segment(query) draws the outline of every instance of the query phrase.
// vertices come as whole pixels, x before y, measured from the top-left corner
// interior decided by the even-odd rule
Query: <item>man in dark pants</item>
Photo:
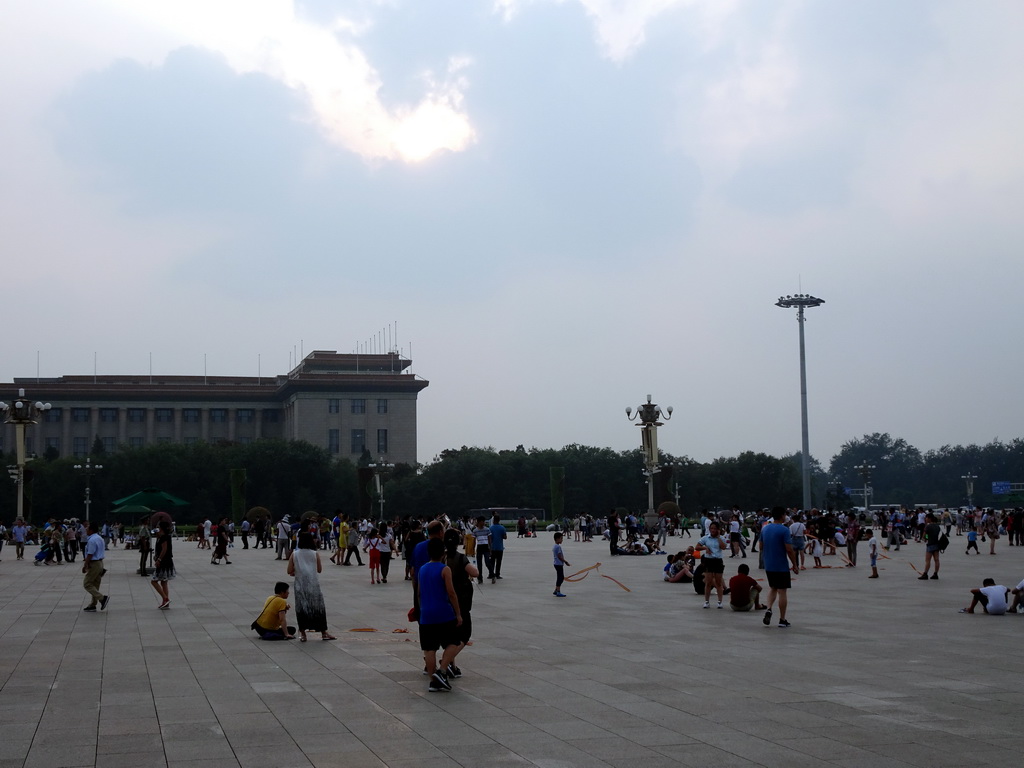
[[[609,512],[607,519],[607,523],[610,549],[610,555],[615,556],[619,554],[617,543],[619,537],[620,529],[618,515],[614,509]]]
[[[497,579],[502,579],[501,572],[501,568],[504,551],[504,542],[507,538],[507,530],[500,522],[500,516],[496,513],[493,517],[493,522],[489,529],[490,533],[489,543],[493,565],[493,574],[491,578],[492,584]]]
[[[773,522],[762,529],[762,556],[767,580],[770,589],[767,601],[767,609],[763,618],[763,624],[767,626],[771,623],[773,606],[778,598],[779,616],[778,627],[787,628],[791,626],[786,617],[788,598],[787,592],[791,585],[790,569],[794,573],[799,573],[799,565],[796,553],[791,544],[791,534],[788,526],[784,525],[787,510],[779,505],[772,509]]]
[[[490,548],[490,541],[491,531],[484,523],[485,519],[482,515],[476,518],[476,526],[471,532],[476,540],[476,565],[479,573],[478,578],[478,583],[483,583],[484,563],[488,573],[488,578],[493,582],[495,581],[494,572],[494,566]]]

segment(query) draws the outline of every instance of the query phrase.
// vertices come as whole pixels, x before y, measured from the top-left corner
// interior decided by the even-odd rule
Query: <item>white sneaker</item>
[[[705,601],[703,605],[704,610],[705,609],[707,609],[711,606],[710,605],[709,601]]]
[[[723,608],[723,604],[722,601],[718,601],[717,606],[718,609],[722,609]]]

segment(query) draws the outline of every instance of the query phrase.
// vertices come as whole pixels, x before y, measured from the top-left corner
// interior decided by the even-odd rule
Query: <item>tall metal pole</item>
[[[800,355],[801,418],[802,422],[802,504],[805,511],[810,509],[812,505],[808,418],[804,326],[804,308],[820,306],[825,301],[807,294],[796,294],[798,295],[780,297],[775,306],[786,308],[798,308],[798,316]]]
[[[811,509],[812,504],[811,489],[811,479],[809,445],[809,434],[805,350],[804,319],[804,307],[800,305],[798,311],[800,362],[801,409],[802,429],[802,471],[803,507],[805,511]]]

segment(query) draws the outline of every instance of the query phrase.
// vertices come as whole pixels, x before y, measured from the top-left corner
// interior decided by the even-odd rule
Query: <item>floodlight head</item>
[[[819,306],[825,302],[823,300],[808,294],[797,294],[795,295],[789,295],[782,297],[776,302],[776,306],[784,308],[807,308]]]

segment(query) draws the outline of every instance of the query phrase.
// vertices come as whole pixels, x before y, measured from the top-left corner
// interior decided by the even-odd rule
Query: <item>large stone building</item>
[[[98,436],[109,452],[121,446],[138,447],[164,442],[183,443],[231,441],[241,443],[270,438],[307,441],[341,457],[357,459],[364,450],[393,463],[416,463],[416,396],[429,382],[405,371],[412,363],[397,354],[339,354],[333,351],[313,351],[286,375],[271,377],[183,376],[63,376],[55,378],[16,378],[12,384],[0,384],[0,399],[11,399],[21,387],[32,400],[48,402],[53,406],[26,433],[26,451],[41,454],[50,449],[64,456],[86,457]],[[5,424],[0,431],[3,451],[15,450],[15,427]]]

